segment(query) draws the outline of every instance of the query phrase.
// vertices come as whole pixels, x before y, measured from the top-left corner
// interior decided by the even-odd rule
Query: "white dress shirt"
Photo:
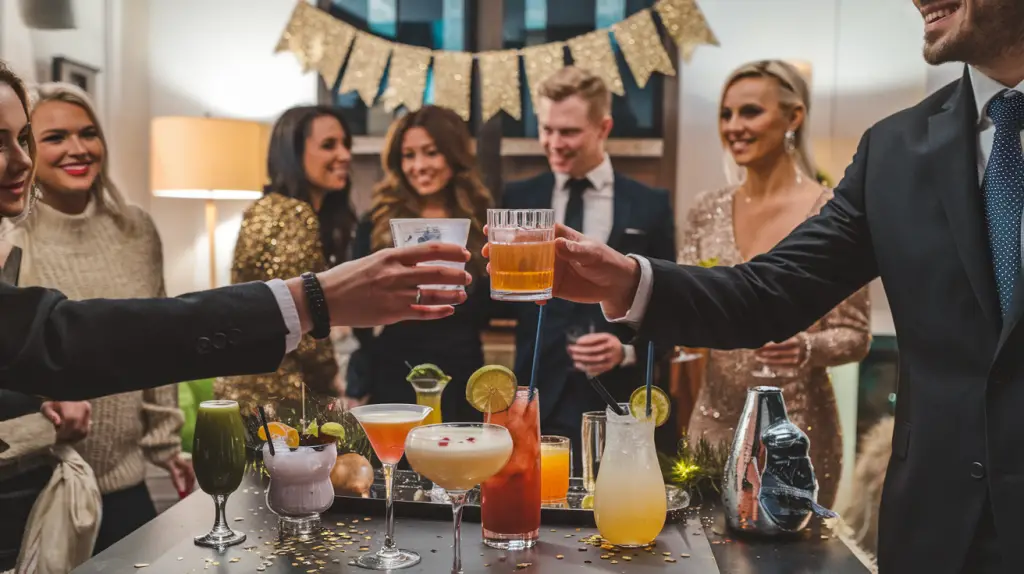
[[[990,78],[973,67],[969,67],[969,73],[978,115],[978,163],[979,181],[983,181],[984,175],[993,145],[996,128],[988,116],[987,109],[989,102],[1002,91],[1009,89],[1024,93],[1024,81],[1013,88],[1009,88],[997,81]],[[637,291],[630,309],[624,317],[614,319],[606,317],[610,322],[620,322],[638,328],[644,317],[653,290],[653,274],[651,265],[646,258],[632,254],[629,256],[638,261],[641,271],[641,278]],[[1022,229],[1022,248],[1024,248],[1024,229]],[[1021,132],[1022,144],[1024,146],[1024,131]]]
[[[273,293],[278,304],[288,331],[285,342],[285,352],[289,353],[297,349],[302,336],[301,324],[297,310],[296,304],[289,289],[283,280],[279,279],[273,279],[265,283]]]
[[[584,176],[590,181],[591,188],[583,192],[583,234],[593,240],[607,243],[611,235],[614,222],[614,172],[609,155],[605,154],[602,162]],[[566,211],[570,195],[567,185],[570,178],[570,174],[555,172],[555,185],[552,195],[552,205],[556,221],[564,224]],[[632,345],[622,344],[623,358],[619,366],[629,366],[636,363],[636,350]]]

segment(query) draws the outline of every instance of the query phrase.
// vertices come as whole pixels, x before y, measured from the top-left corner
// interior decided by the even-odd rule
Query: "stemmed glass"
[[[415,552],[398,548],[394,540],[393,489],[393,480],[394,470],[405,452],[406,437],[412,429],[420,425],[433,409],[427,406],[404,404],[380,404],[355,407],[349,411],[361,425],[375,453],[382,463],[386,490],[386,533],[383,547],[376,554],[363,554],[356,559],[356,564],[361,567],[373,570],[388,570],[406,568],[420,563],[421,557]]]
[[[226,400],[203,401],[198,408],[194,434],[193,451],[193,463],[197,482],[202,490],[213,497],[216,510],[214,526],[209,533],[193,538],[196,545],[213,548],[221,548],[241,543],[246,540],[246,534],[230,530],[226,520],[225,509],[228,496],[237,490],[242,480],[246,463],[245,432],[237,402]]]
[[[446,423],[415,428],[408,435],[405,446],[406,454],[413,469],[445,489],[452,502],[454,531],[453,558],[452,574],[462,574],[461,551],[461,520],[467,492],[479,484],[501,471],[512,455],[513,443],[511,435],[505,427],[484,423]]]

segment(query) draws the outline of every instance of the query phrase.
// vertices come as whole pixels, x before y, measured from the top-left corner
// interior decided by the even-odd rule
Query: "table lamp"
[[[266,160],[269,129],[267,125],[251,121],[197,117],[159,117],[152,120],[151,141],[151,187],[154,197],[206,200],[206,224],[209,244],[210,288],[216,288],[216,250],[217,200],[253,200],[261,198],[266,180]]]

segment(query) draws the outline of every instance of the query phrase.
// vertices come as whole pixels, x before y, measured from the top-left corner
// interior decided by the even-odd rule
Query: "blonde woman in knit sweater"
[[[23,249],[20,283],[60,289],[71,299],[156,297],[164,295],[161,242],[151,218],[140,208],[127,204],[107,175],[107,146],[91,102],[85,92],[69,84],[44,84],[33,91],[31,119],[38,154],[37,181],[43,191],[42,201],[23,224],[9,235],[7,239]],[[157,515],[144,481],[147,460],[168,470],[179,492],[190,491],[195,477],[190,464],[181,457],[180,429],[183,421],[174,386],[110,396],[92,401],[92,433],[75,447],[94,470],[103,498],[103,520],[94,552],[105,549]]]

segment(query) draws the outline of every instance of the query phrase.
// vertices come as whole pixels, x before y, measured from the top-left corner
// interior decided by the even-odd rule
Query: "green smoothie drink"
[[[239,487],[244,473],[246,460],[245,441],[245,432],[237,402],[224,400],[202,401],[198,410],[194,434],[193,463],[197,481],[201,489],[215,498],[216,514],[214,527],[209,533],[194,539],[197,545],[218,548],[239,544],[246,539],[245,534],[232,531],[226,523],[225,508],[227,497]]]

